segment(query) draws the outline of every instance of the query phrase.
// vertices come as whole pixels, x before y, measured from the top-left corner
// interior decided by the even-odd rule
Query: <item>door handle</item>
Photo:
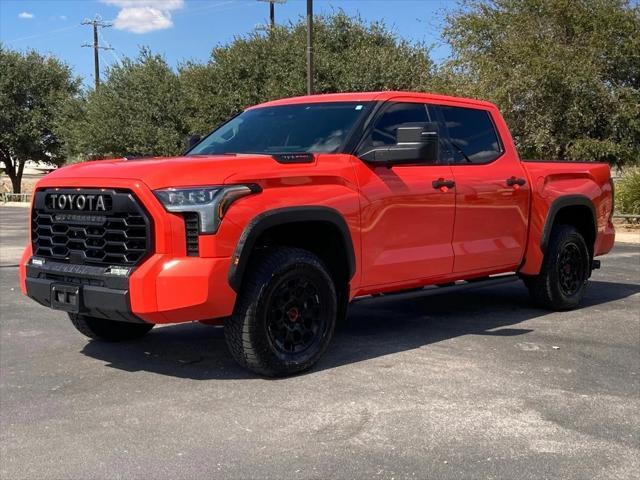
[[[526,184],[526,180],[523,178],[518,178],[514,176],[510,177],[506,181],[507,186],[515,186],[513,185],[523,186]]]
[[[439,180],[435,180],[431,183],[434,189],[441,189],[445,188],[447,189],[456,187],[455,186],[455,181],[442,178],[437,179]],[[445,191],[447,190],[442,190]]]

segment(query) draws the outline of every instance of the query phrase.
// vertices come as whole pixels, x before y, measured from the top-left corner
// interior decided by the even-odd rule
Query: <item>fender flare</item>
[[[353,243],[349,229],[343,216],[334,208],[319,206],[298,206],[273,209],[262,213],[253,218],[244,230],[236,246],[228,276],[228,283],[234,291],[239,292],[244,274],[257,240],[264,231],[275,226],[299,222],[322,222],[330,224],[338,229],[341,235],[348,261],[349,279],[353,278],[355,271],[355,255]]]
[[[542,234],[540,243],[540,247],[543,253],[546,253],[547,248],[551,233],[557,214],[562,208],[574,206],[585,206],[589,208],[593,216],[594,234],[594,239],[597,238],[597,222],[595,208],[593,202],[587,197],[583,195],[565,195],[554,200],[549,208]]]

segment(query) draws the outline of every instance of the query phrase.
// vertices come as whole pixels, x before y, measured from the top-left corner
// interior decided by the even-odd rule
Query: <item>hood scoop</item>
[[[314,155],[311,153],[306,153],[291,153],[273,154],[272,157],[279,163],[286,164],[309,163],[314,163]]]

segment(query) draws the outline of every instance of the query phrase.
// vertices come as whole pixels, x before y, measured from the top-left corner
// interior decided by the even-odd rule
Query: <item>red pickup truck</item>
[[[76,329],[95,340],[118,341],[144,336],[156,324],[196,321],[224,326],[229,351],[241,365],[266,376],[288,375],[310,368],[324,352],[350,300],[395,295],[399,298],[523,279],[537,305],[559,310],[578,307],[592,270],[600,265],[594,257],[607,253],[615,242],[612,222],[613,186],[607,164],[521,161],[502,116],[493,104],[475,100],[408,92],[379,92],[308,96],[275,101],[248,108],[193,145],[184,156],[172,158],[122,158],[71,165],[51,173],[38,183],[32,206],[31,237],[20,264],[22,292],[46,307],[67,311]]]

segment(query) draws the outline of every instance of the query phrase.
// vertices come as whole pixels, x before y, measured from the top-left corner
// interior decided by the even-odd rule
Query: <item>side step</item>
[[[355,298],[352,302],[366,302],[367,304],[378,303],[389,301],[395,301],[408,300],[416,298],[443,294],[453,292],[463,291],[509,283],[520,280],[519,276],[515,274],[509,274],[474,280],[457,282],[451,285],[439,286],[433,285],[409,291],[392,292],[384,294],[369,295]]]

